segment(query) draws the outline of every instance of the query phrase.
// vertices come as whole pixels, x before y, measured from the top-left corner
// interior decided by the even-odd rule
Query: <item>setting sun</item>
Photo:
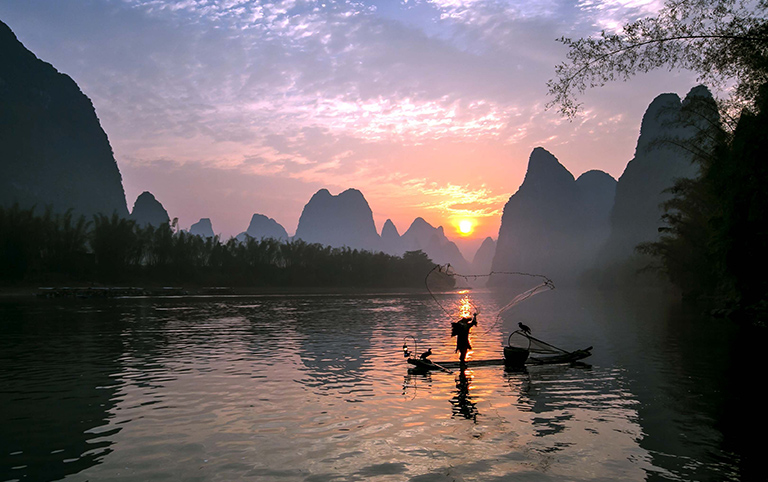
[[[468,220],[462,220],[459,224],[459,229],[460,233],[465,234],[471,234],[474,226],[472,221]]]

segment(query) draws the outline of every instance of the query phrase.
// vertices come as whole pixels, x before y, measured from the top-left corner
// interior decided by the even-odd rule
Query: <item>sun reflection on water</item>
[[[0,385],[17,400],[4,406],[3,437],[0,455],[0,480],[122,480],[177,479],[238,480],[252,476],[264,481],[350,479],[383,482],[389,480],[442,480],[457,472],[466,480],[645,480],[650,472],[674,480],[733,479],[710,462],[709,447],[650,452],[647,441],[657,444],[673,416],[704,420],[706,413],[653,406],[653,398],[641,398],[633,376],[657,374],[638,371],[660,358],[638,360],[638,366],[617,366],[606,352],[622,348],[638,354],[652,351],[633,342],[638,337],[600,338],[604,345],[592,367],[534,366],[513,373],[498,365],[411,374],[400,350],[404,336],[413,336],[421,352],[432,347],[435,362],[458,360],[449,324],[478,311],[478,326],[472,330],[473,359],[498,359],[510,327],[493,321],[500,302],[478,289],[448,293],[442,306],[433,306],[431,297],[407,294],[323,296],[264,296],[226,299],[188,298],[121,300],[106,304],[44,304],[21,312],[15,304],[0,310],[0,318],[12,320],[0,326]],[[536,309],[548,338],[572,328],[574,320],[560,321],[542,305]],[[651,410],[669,414],[660,428],[641,416]],[[575,314],[584,297],[560,298]],[[591,331],[609,325],[615,318],[606,316]],[[602,311],[588,311],[580,323],[586,323]],[[17,327],[22,321],[36,329],[20,332]],[[658,393],[653,386],[643,389],[652,397]],[[61,332],[62,321],[75,329]],[[681,466],[679,460],[703,462]],[[663,379],[665,386],[681,378]],[[676,393],[662,392],[664,401]],[[708,425],[685,425],[704,430]]]

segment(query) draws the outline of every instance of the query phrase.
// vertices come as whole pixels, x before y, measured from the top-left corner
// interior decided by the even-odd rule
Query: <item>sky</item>
[[[140,192],[151,191],[184,230],[201,218],[211,218],[214,230],[225,238],[245,231],[254,212],[273,218],[294,234],[304,205],[322,187],[335,195],[351,187],[364,192],[379,230],[391,218],[401,235],[418,215],[436,227],[442,225],[469,260],[485,236],[497,237],[504,204],[523,182],[530,152],[539,145],[550,151],[575,176],[596,168],[618,178],[633,155],[643,113],[654,97],[668,91],[684,96],[697,82],[690,72],[659,71],[592,90],[580,98],[584,110],[573,120],[563,119],[548,103],[546,82],[554,76],[555,66],[566,59],[567,49],[555,39],[591,36],[655,12],[661,6],[659,0],[379,0],[373,1],[251,0],[0,0],[0,18],[34,54],[73,78],[91,100],[111,144],[122,176],[129,210]],[[475,224],[471,234],[460,234],[459,221],[470,220]]]

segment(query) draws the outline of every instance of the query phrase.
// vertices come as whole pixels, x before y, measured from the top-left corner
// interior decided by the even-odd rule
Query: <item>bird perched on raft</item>
[[[522,330],[525,334],[530,335],[531,333],[531,329],[526,325],[521,322],[518,322],[518,325],[521,331]]]
[[[421,354],[420,357],[423,360],[428,361],[428,357],[432,355],[432,351],[431,348]]]

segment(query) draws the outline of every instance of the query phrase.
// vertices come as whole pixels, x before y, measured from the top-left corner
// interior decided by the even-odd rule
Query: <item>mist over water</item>
[[[70,300],[0,301],[0,428],[0,480],[237,480],[252,476],[261,481],[324,480],[426,481],[561,480],[740,480],[739,468],[750,455],[739,439],[741,423],[721,415],[743,401],[730,390],[736,361],[731,349],[736,332],[722,324],[705,326],[657,292],[605,293],[559,290],[539,294],[505,314],[504,321],[494,325],[492,314],[515,293],[477,290],[436,295],[443,306],[454,307],[467,295],[480,310],[479,325],[472,330],[473,358],[500,358],[502,344],[518,321],[524,321],[538,337],[568,350],[595,346],[588,367],[535,366],[522,373],[505,372],[502,367],[482,367],[459,373],[409,374],[401,351],[405,336],[414,336],[420,350],[433,349],[432,360],[457,360],[448,315],[424,293],[141,298],[95,301]]]

